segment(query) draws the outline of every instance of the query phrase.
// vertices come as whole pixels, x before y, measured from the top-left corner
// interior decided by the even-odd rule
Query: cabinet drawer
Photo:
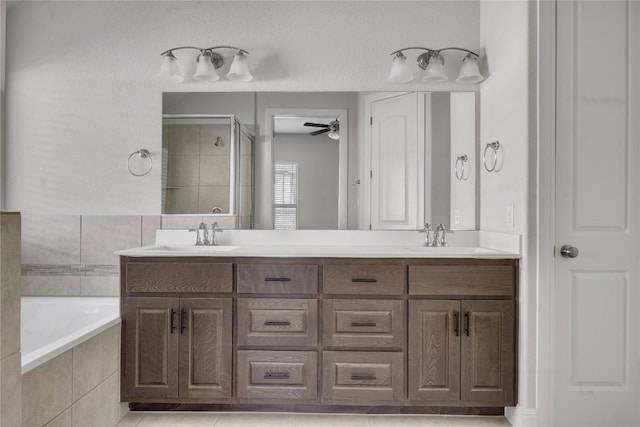
[[[431,265],[423,266],[409,266],[409,295],[456,296],[506,296],[513,297],[515,293],[515,270],[514,266],[494,265],[449,265],[445,266]]]
[[[317,353],[300,351],[247,351],[239,350],[238,355],[238,375],[237,382],[239,399],[315,399],[317,395]]]
[[[402,347],[404,342],[404,301],[396,300],[351,300],[325,299],[323,309],[324,314],[323,339],[324,346],[333,347]]]
[[[290,346],[317,346],[317,299],[281,299],[239,298],[237,306],[238,345],[260,345],[273,346],[277,345]]]
[[[324,265],[323,281],[324,293],[329,294],[369,294],[392,295],[399,295],[403,294],[404,286],[404,275],[405,267],[400,265],[382,265],[352,264],[348,265],[334,264]]]
[[[126,265],[126,291],[143,293],[158,292],[198,293],[219,292],[233,292],[233,272],[232,263],[175,263],[171,262],[161,263],[131,262]]]
[[[403,361],[404,353],[400,352],[344,352],[324,351],[323,356],[323,399],[334,401],[340,400],[359,401],[402,401],[404,385],[403,379],[404,375]]]
[[[263,293],[270,294],[274,293],[283,294],[313,294],[317,293],[318,285],[318,265],[290,265],[268,264],[237,264],[237,279],[238,293]]]

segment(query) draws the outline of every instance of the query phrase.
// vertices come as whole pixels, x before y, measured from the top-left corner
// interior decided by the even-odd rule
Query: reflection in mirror
[[[163,115],[233,116],[246,131],[235,134],[255,135],[255,142],[244,164],[251,170],[243,172],[242,159],[245,154],[239,141],[235,161],[229,158],[227,203],[206,199],[206,189],[196,202],[180,199],[169,200],[170,187],[175,186],[172,173],[166,173],[164,213],[224,216],[238,218],[233,224],[226,223],[226,228],[291,229],[420,229],[425,222],[440,223],[451,229],[476,229],[477,95],[472,92],[439,93],[415,92],[390,93],[352,92],[266,92],[262,93],[165,93],[163,97]],[[227,169],[219,163],[205,166],[196,176],[205,185],[227,187],[224,181],[207,181],[207,176],[227,176]],[[173,155],[166,150],[162,162],[169,164]],[[220,207],[224,213],[209,214],[214,207]]]
[[[162,214],[213,214],[227,217],[226,227],[231,225],[235,228],[250,228],[252,219],[252,196],[253,192],[252,171],[253,136],[235,116],[208,115],[164,114],[163,120]]]

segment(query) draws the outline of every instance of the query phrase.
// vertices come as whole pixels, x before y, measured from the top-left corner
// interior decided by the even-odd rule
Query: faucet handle
[[[217,232],[223,232],[224,230],[219,226],[217,221],[213,223],[212,222],[210,230]]]
[[[206,224],[203,222],[201,222],[198,227],[196,231],[196,245],[200,246],[201,245],[205,245],[209,244],[209,240],[207,230]]]
[[[424,224],[424,228],[418,231],[421,233],[423,233],[428,232],[433,230],[430,223],[428,223],[428,222]]]

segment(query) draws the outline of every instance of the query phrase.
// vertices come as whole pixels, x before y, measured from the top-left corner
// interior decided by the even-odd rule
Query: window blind
[[[283,230],[293,230],[297,229],[297,198],[298,176],[298,163],[289,161],[275,161],[275,168],[274,191],[274,229]]]

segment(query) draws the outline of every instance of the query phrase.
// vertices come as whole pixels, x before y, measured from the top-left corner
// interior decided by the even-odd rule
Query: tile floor
[[[484,416],[478,417],[419,415],[350,415],[267,413],[178,413],[137,412],[128,414],[116,427],[246,427],[511,427],[510,423],[503,417]]]

